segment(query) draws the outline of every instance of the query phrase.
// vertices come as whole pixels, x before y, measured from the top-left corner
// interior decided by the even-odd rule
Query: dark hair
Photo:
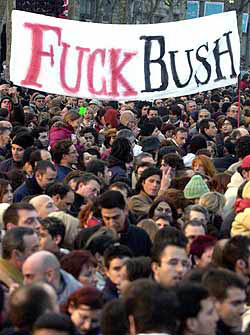
[[[19,250],[20,252],[24,252],[26,247],[24,241],[24,236],[27,235],[31,235],[35,234],[34,230],[30,228],[26,227],[15,227],[7,231],[3,238],[2,245],[2,255],[3,259],[7,259],[7,260],[11,258],[13,250]]]
[[[204,275],[202,280],[202,284],[208,289],[210,296],[215,297],[217,300],[222,301],[227,298],[228,290],[228,289],[233,288],[238,288],[245,291],[245,284],[237,274],[231,271],[223,269],[212,269],[207,271]]]
[[[33,326],[39,316],[50,310],[52,311],[54,309],[53,302],[50,295],[47,291],[43,286],[43,284],[35,284],[28,286],[21,286],[10,295],[9,302],[9,317],[14,326],[21,330],[32,331]]]
[[[180,248],[185,249],[187,244],[187,239],[183,233],[176,228],[172,227],[164,227],[157,232],[155,238],[152,249],[151,255],[152,262],[154,262],[160,264],[161,262],[161,257],[166,247],[170,246],[174,246]]]
[[[29,162],[32,167],[33,171],[37,162],[42,160],[41,153],[42,150],[46,150],[44,149],[39,149],[32,151],[30,154],[28,162]],[[31,149],[29,148],[25,150],[25,151],[24,155],[26,152],[26,150]]]
[[[104,335],[122,335],[129,334],[129,324],[128,317],[126,313],[124,302],[122,299],[115,299],[105,304],[105,305],[102,311],[100,324],[101,330],[101,334]]]
[[[194,135],[190,141],[189,149],[190,153],[196,154],[198,150],[202,149],[206,149],[207,147],[207,142],[204,136],[202,135]]]
[[[38,161],[36,167],[35,165],[34,174],[35,176],[37,172],[42,173],[40,174],[45,174],[47,171],[47,169],[52,169],[50,170],[56,171],[56,166],[55,168],[54,164],[49,161],[45,160],[40,160],[42,161]]]
[[[105,171],[105,167],[107,167],[108,166],[106,162],[101,160],[95,159],[94,159],[87,163],[87,164],[85,168],[85,171],[91,173],[92,173],[97,176],[98,176],[98,172],[104,175]]]
[[[178,319],[178,310],[179,304],[176,295],[174,291],[162,287],[151,280],[145,279],[139,279],[131,284],[131,287],[127,291],[125,297],[125,303],[127,314],[134,316],[135,326],[137,333],[145,333],[156,332],[163,333],[171,332],[175,333],[177,329]]]
[[[186,327],[186,325],[187,319],[192,318],[196,318],[201,310],[202,308],[201,304],[202,300],[208,299],[209,297],[209,293],[207,289],[201,285],[200,285],[196,283],[190,283],[192,282],[188,283],[182,284],[177,288],[177,296],[179,300],[180,306],[179,310],[181,323],[179,333],[183,334]],[[192,308],[189,307],[192,306]]]
[[[71,274],[78,280],[83,266],[85,265],[88,266],[90,265],[96,267],[97,263],[95,259],[89,251],[85,250],[75,250],[73,251],[72,251],[68,254],[62,257],[61,261],[60,261],[62,269],[66,271]]]
[[[210,125],[210,123],[214,123],[216,122],[212,119],[208,119],[206,118],[202,120],[199,123],[199,127],[201,134],[205,134],[205,129],[209,129]]]
[[[150,257],[139,256],[141,257],[136,257],[130,258],[125,261],[124,266],[126,266],[129,281],[133,281],[142,278],[149,278],[151,274],[151,261]]]
[[[133,154],[131,145],[128,139],[124,138],[116,138],[113,143],[111,147],[111,151],[110,155],[113,157],[126,163],[131,162],[133,158]]]
[[[0,178],[0,203],[2,203],[3,197],[5,194],[7,190],[8,185],[10,185],[10,181],[5,179]]]
[[[104,253],[104,264],[106,268],[109,268],[110,264],[111,263],[113,259],[118,258],[123,259],[121,258],[129,257],[133,257],[133,253],[132,252],[127,246],[119,244],[120,243],[115,243],[106,249]]]
[[[95,143],[97,146],[98,142],[98,134],[96,130],[94,128],[90,127],[86,127],[80,130],[80,136],[85,137],[83,136],[87,133],[91,133],[93,136],[95,141],[94,145]]]
[[[162,202],[164,202],[168,204],[170,208],[172,213],[173,221],[176,222],[178,218],[178,214],[176,209],[169,199],[167,199],[164,195],[160,195],[162,196],[157,197],[153,202],[149,210],[148,214],[149,218],[153,218],[154,216],[155,209],[156,209],[158,205]]]
[[[250,136],[248,135],[247,135],[239,138],[236,143],[235,150],[237,158],[242,158],[242,159],[248,155],[250,155]]]
[[[51,313],[46,313],[40,316],[36,322],[33,329],[35,335],[36,330],[43,329],[47,329],[56,330],[60,331],[67,332],[67,335],[74,335],[76,334],[76,330],[74,325],[69,316],[62,314],[55,313],[49,312]]]
[[[228,241],[223,249],[222,256],[223,267],[224,267],[230,270],[235,271],[236,262],[240,259],[244,260],[248,265],[248,259],[250,255],[250,238],[246,236],[238,235],[232,238]]]
[[[144,170],[139,179],[136,185],[135,192],[135,193],[139,193],[142,189],[143,191],[143,182],[148,178],[154,175],[158,175],[161,179],[162,175],[162,173],[160,169],[154,167],[150,167],[145,170]]]
[[[70,187],[67,184],[59,182],[55,182],[53,183],[48,185],[47,189],[46,187],[45,194],[46,194],[51,197],[56,196],[54,195],[59,195],[61,200],[62,199],[71,191]]]
[[[126,207],[126,203],[124,198],[120,191],[114,191],[110,190],[103,193],[99,198],[99,206],[102,208],[108,209],[119,208],[119,209],[124,210]]]
[[[70,150],[70,148],[73,144],[71,140],[67,139],[63,140],[61,140],[56,143],[51,150],[53,160],[56,164],[60,164],[61,161],[63,157],[63,155],[68,154]]]
[[[33,205],[29,203],[23,202],[18,202],[20,203],[15,203],[10,205],[4,212],[3,217],[4,228],[6,229],[7,224],[10,223],[17,226],[18,224],[19,218],[18,211],[21,210],[34,211],[35,209]]]
[[[48,217],[41,220],[40,221],[41,227],[43,230],[47,230],[52,239],[53,239],[59,235],[61,238],[61,240],[59,244],[58,244],[60,248],[63,244],[65,235],[65,230],[66,230],[65,226],[60,219],[59,219],[55,217]]]
[[[90,181],[95,180],[101,187],[101,182],[99,178],[93,174],[91,173],[85,173],[77,179],[76,188],[76,192],[78,189],[80,184],[82,184],[87,185]]]
[[[183,169],[185,168],[183,160],[178,154],[174,153],[169,153],[165,155],[164,155],[162,159],[164,162],[164,163],[177,170]]]

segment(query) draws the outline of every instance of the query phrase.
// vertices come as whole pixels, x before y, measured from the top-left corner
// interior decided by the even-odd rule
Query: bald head
[[[58,211],[58,208],[56,207],[52,198],[46,195],[40,195],[33,198],[28,202],[31,204],[32,204],[38,213],[38,216],[41,218],[45,218],[51,213]]]
[[[52,284],[58,279],[60,271],[60,264],[55,255],[47,251],[40,251],[33,254],[27,258],[23,265],[22,270],[24,278],[24,284],[30,284],[36,282],[44,282]]]

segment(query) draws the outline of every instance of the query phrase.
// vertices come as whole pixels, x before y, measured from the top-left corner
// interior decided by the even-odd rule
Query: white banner
[[[12,18],[12,39],[10,73],[11,79],[15,84],[51,93],[81,97],[114,100],[144,100],[157,98],[182,96],[229,85],[236,83],[240,67],[240,45],[235,12],[228,12],[195,19],[176,22],[146,25],[115,25],[88,23],[55,18],[21,11],[13,11]]]

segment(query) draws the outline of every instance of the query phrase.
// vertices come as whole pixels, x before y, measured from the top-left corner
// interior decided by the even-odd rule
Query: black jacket
[[[44,193],[44,191],[38,184],[35,177],[34,176],[30,178],[29,178],[20,186],[15,190],[14,195],[14,202],[19,202],[23,200],[26,196],[35,195],[40,195]]]
[[[233,332],[232,328],[228,327],[222,320],[219,320],[217,326],[216,335],[242,335],[244,334],[240,331],[236,332]]]
[[[117,288],[115,284],[108,278],[106,280],[105,286],[102,292],[103,294],[103,298],[105,303],[115,299],[118,299],[119,297]]]
[[[150,239],[147,233],[143,229],[130,224],[128,224],[126,231],[121,233],[119,242],[124,245],[130,248],[133,253],[135,257],[140,256],[151,256],[151,250],[152,244]],[[76,238],[75,243],[75,249],[84,249],[85,245],[89,238],[103,226],[101,225],[97,225],[89,228],[85,228],[81,230]]]

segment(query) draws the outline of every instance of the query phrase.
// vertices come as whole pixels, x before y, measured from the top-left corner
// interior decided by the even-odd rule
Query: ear
[[[73,302],[70,302],[69,307],[68,305],[68,310],[69,314],[72,314],[74,311],[75,310]]]
[[[53,283],[55,276],[55,270],[50,268],[49,268],[47,272],[47,277],[48,283]]]
[[[97,172],[97,177],[102,178],[104,178],[104,176],[101,172]]]
[[[199,260],[198,256],[195,255],[194,257],[194,261],[197,266],[199,264]]]
[[[7,231],[13,228],[17,227],[17,225],[15,225],[12,223],[7,223],[6,228]]]
[[[54,195],[53,194],[52,198],[55,204],[59,203],[61,200],[60,195],[58,194]]]
[[[188,318],[186,321],[186,327],[190,332],[191,333],[196,333],[197,329],[197,320],[194,318]]]
[[[136,335],[136,329],[134,317],[133,315],[129,315],[128,317],[129,323],[129,331],[130,335]]]
[[[235,272],[238,273],[244,273],[246,269],[246,264],[244,260],[243,259],[239,259],[236,261],[235,268]]]
[[[156,262],[152,262],[151,266],[152,272],[153,270],[154,275],[157,275],[159,268],[159,264]]]
[[[59,245],[62,239],[62,238],[59,234],[57,235],[53,238],[53,239],[57,245]]]

